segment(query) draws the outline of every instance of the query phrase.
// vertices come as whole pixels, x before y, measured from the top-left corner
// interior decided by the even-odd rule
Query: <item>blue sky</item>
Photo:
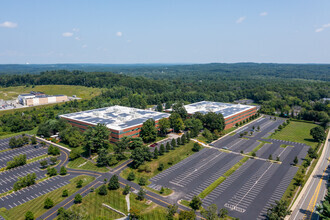
[[[303,63],[330,63],[330,0],[272,0],[249,1],[243,0],[147,0],[96,0],[92,1],[82,0],[58,0],[54,1],[46,0],[0,0],[0,63],[129,63],[167,63],[254,62]]]

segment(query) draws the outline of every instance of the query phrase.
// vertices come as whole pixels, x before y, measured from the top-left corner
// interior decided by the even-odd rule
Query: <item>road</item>
[[[318,215],[315,213],[315,209],[316,205],[321,203],[327,191],[327,181],[329,172],[328,165],[329,167],[330,145],[329,139],[330,135],[330,132],[327,136],[328,140],[325,146],[325,150],[324,155],[321,159],[320,166],[316,169],[314,174],[311,178],[310,184],[306,185],[306,190],[298,204],[294,209],[291,215],[290,219],[295,220],[299,220],[304,219],[309,220],[314,219],[318,219]]]

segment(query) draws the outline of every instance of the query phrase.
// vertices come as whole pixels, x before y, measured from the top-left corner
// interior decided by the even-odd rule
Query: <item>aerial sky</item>
[[[324,0],[183,0],[49,0],[0,0],[0,64],[7,64],[95,63],[121,64],[146,63],[206,63],[215,62],[226,63],[245,62],[274,63],[330,63],[330,0]]]

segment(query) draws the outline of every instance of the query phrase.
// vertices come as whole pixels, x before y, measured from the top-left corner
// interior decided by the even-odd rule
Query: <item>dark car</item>
[[[151,144],[150,147],[155,147],[159,144],[155,143],[153,144]]]

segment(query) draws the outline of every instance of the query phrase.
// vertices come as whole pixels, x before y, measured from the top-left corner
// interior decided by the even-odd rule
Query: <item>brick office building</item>
[[[158,121],[163,118],[168,118],[170,114],[153,111],[120,106],[113,106],[109,107],[79,112],[62,115],[58,116],[68,121],[71,125],[79,128],[84,131],[90,126],[94,126],[98,124],[105,124],[110,131],[110,140],[113,144],[118,141],[124,137],[138,137],[139,135],[140,129],[145,121],[151,118],[155,120],[157,126]]]
[[[187,111],[187,113],[191,115],[197,112],[199,112],[203,114],[205,114],[209,112],[221,113],[223,116],[225,120],[225,125],[226,123],[225,129],[231,128],[232,127],[237,123],[244,120],[257,113],[257,109],[256,106],[244,105],[239,104],[223,103],[217,102],[201,101],[203,102],[199,102],[187,105],[184,106]]]

